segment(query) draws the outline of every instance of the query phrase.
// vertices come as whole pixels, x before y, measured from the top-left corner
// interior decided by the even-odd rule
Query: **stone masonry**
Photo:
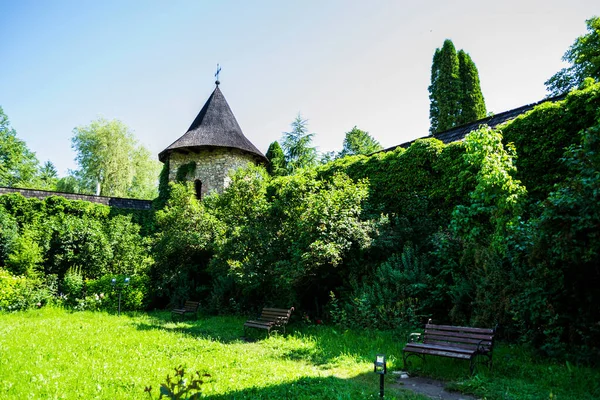
[[[220,193],[229,185],[229,173],[241,167],[245,167],[249,163],[256,164],[256,158],[250,154],[236,149],[228,148],[216,147],[214,148],[203,148],[198,150],[198,152],[192,152],[185,154],[178,152],[171,153],[169,159],[169,181],[175,181],[178,168],[182,165],[192,162],[196,162],[196,168],[193,176],[187,176],[185,180],[193,182],[196,180],[200,180],[202,184],[201,196],[203,197],[213,191]]]

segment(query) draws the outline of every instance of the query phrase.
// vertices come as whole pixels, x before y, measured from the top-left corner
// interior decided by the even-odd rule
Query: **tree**
[[[592,78],[599,82],[600,79],[600,17],[595,16],[585,21],[588,33],[577,38],[561,58],[572,65],[562,69],[545,82],[546,87],[552,96],[559,95],[578,87],[583,83],[586,78]]]
[[[361,130],[354,126],[351,131],[346,133],[342,150],[339,154],[339,157],[343,157],[349,155],[359,155],[357,154],[367,155],[383,149],[379,142],[370,136],[368,132]]]
[[[16,132],[11,126],[8,118],[0,106],[0,186],[33,187],[37,175],[39,164],[35,154],[27,148],[26,143],[16,137]]]
[[[454,46],[451,40],[448,39],[444,41],[442,49],[436,49],[433,58],[431,76],[431,85],[429,86],[430,100],[430,119],[431,123],[430,132],[432,135],[456,126],[456,121],[459,110],[459,100],[460,84],[458,75],[459,71],[459,64],[457,54]]]
[[[49,161],[46,161],[39,171],[39,183],[37,186],[42,189],[49,190],[56,190],[56,186],[58,181],[58,173],[53,163]]]
[[[281,176],[286,174],[286,163],[285,156],[281,147],[277,141],[273,141],[275,142],[271,143],[266,154],[266,156],[269,161],[269,165],[267,167],[267,172],[273,176]]]
[[[479,77],[477,69],[469,54],[461,50],[457,53],[452,41],[447,39],[444,43],[442,49],[436,49],[432,62],[431,83],[429,87],[430,99],[430,118],[431,124],[430,133],[434,135],[445,130],[483,118],[486,114],[485,102],[481,91]]]
[[[457,53],[459,64],[460,98],[459,96],[460,105],[459,114],[457,120],[457,125],[461,125],[486,117],[486,107],[484,98],[480,86],[478,71],[469,54],[461,50]]]
[[[301,114],[298,114],[291,125],[292,129],[291,132],[284,132],[282,145],[286,159],[288,172],[292,173],[298,169],[311,167],[315,165],[317,160],[317,152],[316,148],[311,146],[314,133],[308,133],[307,124],[307,120],[302,119]]]
[[[55,190],[59,192],[68,193],[86,193],[85,189],[81,187],[81,180],[76,176],[74,174],[58,179],[55,186]]]
[[[72,146],[77,152],[76,160],[81,168],[74,173],[87,192],[94,192],[99,195],[110,196],[127,196],[150,197],[156,195],[157,178],[159,167],[158,162],[151,160],[149,151],[137,143],[135,138],[127,126],[120,121],[115,119],[110,121],[102,118],[91,122],[88,126],[74,128],[74,135],[71,140]]]
[[[158,178],[161,168],[160,163],[153,159],[149,150],[142,146],[138,146],[134,151],[133,157],[131,161],[134,169],[134,176],[128,191],[128,196],[135,198],[152,199],[156,198],[158,195]]]

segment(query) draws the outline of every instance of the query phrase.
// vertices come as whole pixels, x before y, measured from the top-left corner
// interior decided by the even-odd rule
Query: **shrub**
[[[48,277],[45,281],[40,278],[30,278],[22,276],[16,276],[5,270],[0,267],[0,311],[7,311],[24,310],[29,308],[38,307],[52,302],[56,292],[56,286],[53,277]]]
[[[14,244],[18,237],[18,230],[16,220],[3,208],[5,207],[0,206],[0,266],[4,266],[9,254],[12,252]]]
[[[422,318],[419,299],[428,297],[427,291],[430,278],[426,273],[423,256],[419,256],[412,245],[406,245],[401,255],[394,255],[387,261],[377,267],[372,277],[365,278],[361,284],[355,284],[353,290],[342,305],[331,291],[330,295],[329,311],[333,321],[343,326],[396,329],[403,327],[412,327],[420,325]]]
[[[150,284],[149,279],[146,275],[131,276],[128,285],[123,285],[126,275],[107,275],[95,280],[86,280],[85,285],[86,299],[88,308],[92,307],[98,309],[109,311],[116,311],[118,308],[118,300],[119,288],[121,288],[121,309],[131,311],[140,311],[146,309],[149,303],[149,288]],[[116,287],[112,283],[112,279],[116,279]]]

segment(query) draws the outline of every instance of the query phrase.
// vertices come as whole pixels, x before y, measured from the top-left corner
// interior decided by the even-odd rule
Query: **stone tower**
[[[233,113],[219,88],[218,80],[214,90],[185,134],[178,139],[159,154],[159,160],[169,166],[169,181],[174,181],[178,178],[194,182],[197,199],[213,191],[222,192],[229,182],[228,173],[233,170],[245,166],[250,162],[256,164],[266,164],[268,160],[244,135]]]

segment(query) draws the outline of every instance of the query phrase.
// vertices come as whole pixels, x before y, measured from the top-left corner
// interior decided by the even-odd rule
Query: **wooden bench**
[[[173,320],[175,316],[179,316],[184,319],[187,315],[191,315],[196,317],[200,303],[196,301],[191,301],[187,300],[184,305],[183,308],[177,308],[172,310],[171,313],[171,317]]]
[[[470,373],[473,374],[476,362],[481,362],[486,364],[492,370],[492,353],[494,341],[495,329],[476,328],[444,325],[436,325],[432,324],[430,319],[426,325],[424,333],[412,333],[409,337],[408,343],[403,350],[403,360],[405,369],[408,357],[415,355],[424,360],[426,355],[446,357],[469,360],[470,362]],[[486,360],[481,360],[483,356]]]
[[[285,327],[289,321],[292,311],[294,311],[294,306],[289,309],[267,308],[263,308],[261,315],[256,319],[246,321],[244,325],[244,334],[246,334],[246,328],[254,328],[267,330],[267,336],[269,336],[272,329],[282,330],[285,334]]]

